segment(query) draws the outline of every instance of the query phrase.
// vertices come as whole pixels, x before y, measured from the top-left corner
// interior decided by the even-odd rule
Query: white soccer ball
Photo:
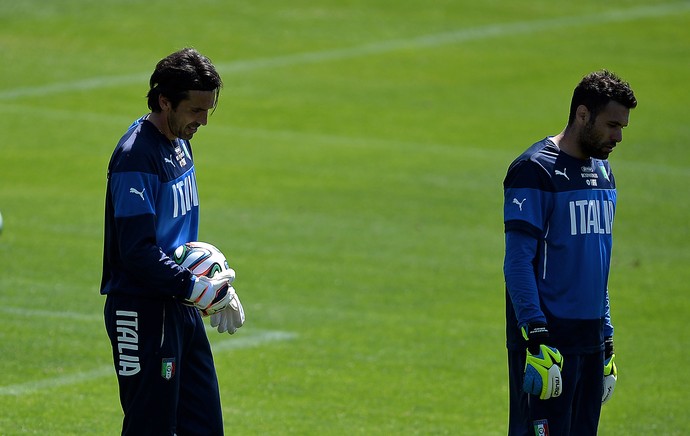
[[[190,270],[195,276],[205,276],[211,278],[223,271],[232,271],[232,277],[234,277],[234,271],[229,266],[226,258],[220,250],[211,244],[203,242],[196,241],[194,242],[189,242],[178,247],[173,254],[173,260],[178,264]]]

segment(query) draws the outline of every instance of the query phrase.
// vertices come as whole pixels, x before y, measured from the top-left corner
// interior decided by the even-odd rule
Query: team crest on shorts
[[[175,372],[175,358],[163,358],[162,361],[161,372],[161,376],[166,380],[170,380],[174,376]]]
[[[537,420],[539,421],[534,421],[534,427],[535,435],[538,436],[549,436],[548,420]]]

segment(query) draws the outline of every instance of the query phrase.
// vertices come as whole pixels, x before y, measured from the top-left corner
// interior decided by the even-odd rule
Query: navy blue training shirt
[[[169,140],[144,116],[133,123],[119,142],[109,162],[105,215],[104,256],[101,294],[116,293],[154,297],[188,297],[192,286],[192,274],[186,269],[177,265],[171,258],[175,248],[184,243],[197,240],[199,219],[199,201],[190,142],[181,139]]]
[[[563,352],[591,352],[601,349],[604,336],[613,336],[608,299],[608,283],[612,243],[612,231],[616,202],[615,182],[608,161],[595,159],[579,160],[561,151],[548,137],[532,146],[510,165],[504,183],[504,221],[506,236],[506,253],[504,268],[507,289],[508,347],[525,347],[518,328],[529,322],[541,321],[547,323],[553,342]]]

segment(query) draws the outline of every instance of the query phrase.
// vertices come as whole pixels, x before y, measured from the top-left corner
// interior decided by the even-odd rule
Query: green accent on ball
[[[176,249],[173,255],[173,260],[179,265],[181,265],[187,257],[189,252],[189,248],[186,244],[181,246]],[[181,253],[177,253],[181,249],[182,249]]]
[[[208,277],[212,278],[213,277],[218,273],[222,272],[222,268],[218,263],[214,264],[208,274]]]

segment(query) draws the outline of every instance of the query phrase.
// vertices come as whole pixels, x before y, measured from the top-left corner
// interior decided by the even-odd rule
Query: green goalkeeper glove
[[[556,348],[545,345],[549,337],[548,330],[545,323],[532,323],[522,327],[522,333],[528,345],[526,355],[525,370],[523,384],[523,390],[544,400],[560,396],[562,392],[562,383],[561,372],[563,364],[563,357]]]
[[[617,367],[615,363],[615,358],[613,342],[613,338],[608,336],[605,340],[605,353],[604,370],[603,374],[604,378],[603,382],[602,405],[609,401],[609,400],[613,394],[617,379]]]

